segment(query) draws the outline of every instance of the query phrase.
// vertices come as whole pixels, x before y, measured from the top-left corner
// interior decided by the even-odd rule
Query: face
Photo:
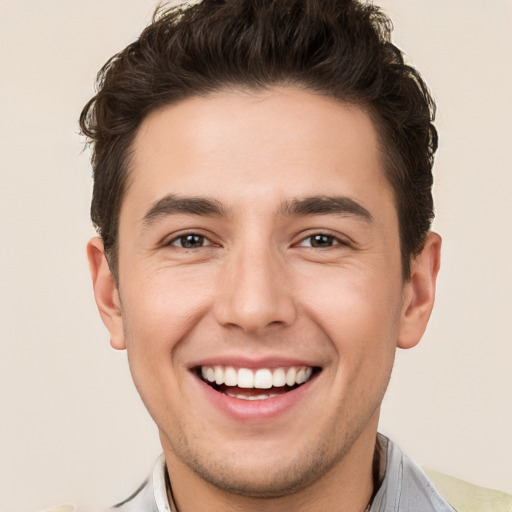
[[[168,463],[187,469],[221,489],[252,496],[278,496],[306,486],[339,469],[361,439],[374,439],[380,404],[390,376],[396,346],[416,344],[427,320],[418,321],[414,307],[426,300],[415,288],[417,270],[409,283],[402,282],[398,222],[391,188],[384,177],[375,129],[368,115],[361,109],[290,87],[259,92],[231,90],[186,100],[152,114],[144,121],[136,137],[129,186],[121,208],[119,228],[119,290],[115,289],[98,242],[91,242],[90,255],[98,303],[116,348],[127,348],[132,376],[147,408],[157,424]]]

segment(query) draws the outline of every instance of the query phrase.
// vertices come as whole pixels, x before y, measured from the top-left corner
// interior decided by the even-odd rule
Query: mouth
[[[232,366],[216,365],[206,365],[195,368],[197,376],[214,390],[230,397],[242,400],[266,400],[281,396],[300,387],[305,384],[321,371],[320,367],[302,366],[296,366],[272,368],[236,368]]]

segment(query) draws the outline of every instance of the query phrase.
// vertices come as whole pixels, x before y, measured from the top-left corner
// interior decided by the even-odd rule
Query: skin
[[[441,242],[439,236],[431,232],[420,255],[412,259],[412,279],[402,281],[398,224],[393,192],[383,173],[377,134],[369,116],[360,108],[294,88],[275,88],[259,92],[228,90],[186,100],[147,116],[135,139],[130,185],[122,204],[119,226],[119,290],[108,268],[100,238],[90,240],[88,251],[96,299],[114,348],[127,349],[132,376],[144,402],[158,427],[179,511],[252,510],[364,511],[373,491],[371,467],[380,406],[391,373],[396,347],[409,348],[417,344],[425,329],[433,305]],[[237,421],[213,405],[203,394],[191,366],[203,358],[298,358],[322,369],[298,403],[270,420]],[[370,214],[332,212],[308,214],[286,211],[283,205],[311,196],[348,198]],[[167,195],[209,198],[222,207],[222,216],[165,211],[148,217],[157,202]],[[194,232],[204,237],[196,248],[183,249],[181,236]],[[315,234],[327,235],[320,247],[313,245]]]

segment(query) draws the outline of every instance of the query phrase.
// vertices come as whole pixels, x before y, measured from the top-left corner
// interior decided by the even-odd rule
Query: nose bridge
[[[218,297],[217,316],[219,322],[225,325],[235,325],[247,332],[262,332],[271,326],[291,324],[295,316],[295,308],[293,298],[291,294],[283,259],[269,241],[246,240],[236,246],[227,260],[220,284],[221,292]]]

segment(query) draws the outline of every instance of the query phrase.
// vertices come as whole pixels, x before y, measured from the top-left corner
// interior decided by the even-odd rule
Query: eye
[[[189,233],[178,237],[172,240],[169,245],[178,247],[186,249],[193,249],[200,248],[205,246],[212,245],[210,241],[205,237],[201,235],[193,233]]]
[[[328,248],[337,245],[344,245],[342,241],[332,235],[318,233],[307,237],[301,241],[298,245],[303,247],[324,248]]]

